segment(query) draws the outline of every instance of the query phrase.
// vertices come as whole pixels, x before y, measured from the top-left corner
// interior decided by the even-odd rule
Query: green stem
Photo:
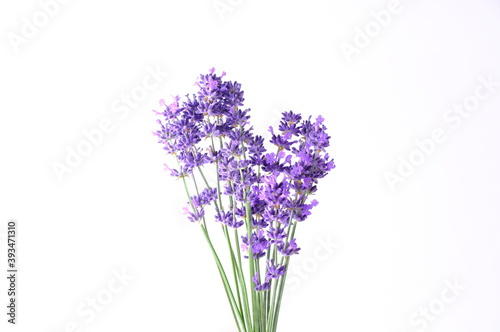
[[[285,273],[280,279],[280,284],[278,296],[278,299],[275,310],[273,322],[273,330],[271,331],[275,332],[276,330],[279,316],[282,298],[283,293],[287,275],[288,271],[290,256],[285,257]],[[293,225],[290,239],[294,238],[295,231],[298,223],[296,221]]]
[[[272,329],[274,322],[274,309],[276,301],[276,297],[277,281],[276,279],[272,279],[271,283],[272,283],[271,287],[272,291],[271,290],[272,295],[272,299],[270,309],[270,314],[269,312],[267,323],[270,330],[270,331],[274,331]]]
[[[234,318],[238,327],[238,331],[252,332],[246,330],[243,318],[236,302],[224,269],[216,252],[205,228],[202,225],[201,228],[214,257],[217,266],[226,292],[226,294],[230,303]]]
[[[249,242],[250,242],[252,231],[251,222],[251,209],[250,202],[246,202],[246,219],[247,237]],[[254,287],[250,287],[252,303],[253,319],[253,326],[257,329],[257,322],[258,316],[257,318],[256,297],[256,292]],[[248,256],[250,275],[250,279],[249,277],[250,283],[255,273],[254,260],[251,245],[248,245]]]
[[[248,304],[248,298],[245,280],[241,267],[241,258],[239,254],[237,261],[229,236],[226,225],[224,225],[224,233],[228,242],[231,258],[235,280],[237,290],[238,294],[239,306],[240,310],[244,310],[244,315],[248,330],[252,332],[251,319],[250,312]],[[237,237],[237,233],[235,231],[236,239],[236,244],[238,249],[239,243]],[[241,296],[243,296],[243,307],[240,297],[240,285],[241,287]]]
[[[231,241],[228,234],[227,225],[223,225],[222,228],[224,235],[226,239],[231,256],[231,260],[233,272],[233,274],[238,300],[239,307],[240,311],[241,311],[243,307],[242,305],[240,291],[238,279],[237,272],[239,268],[237,264],[236,260],[232,246]]]
[[[239,245],[239,239],[237,229],[235,229],[234,232],[236,246],[238,255],[237,254],[238,262],[238,275],[240,282],[242,290],[244,305],[245,313],[245,317],[247,324],[248,329],[249,331],[253,331],[250,310],[249,305],[247,288],[244,276],[242,267],[243,267],[241,259],[241,255],[239,249],[238,251]]]

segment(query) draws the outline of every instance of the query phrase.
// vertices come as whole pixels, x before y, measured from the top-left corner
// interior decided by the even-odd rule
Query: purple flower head
[[[306,200],[305,199],[305,195],[301,195],[297,200],[288,201],[287,208],[292,211],[293,215],[293,219],[294,219],[301,222],[305,220],[310,214],[311,216],[311,212],[310,210],[314,207],[318,205],[318,201],[316,200],[312,200],[310,204],[305,204],[301,202]]]
[[[189,207],[187,206],[183,208],[184,213],[183,214],[187,216],[188,220],[192,222],[198,222],[198,223],[202,221],[204,216],[204,209],[201,207],[193,212],[189,211]]]
[[[316,120],[316,121],[314,125],[316,130],[319,130],[321,125],[324,121],[325,119],[320,115],[319,115]]]
[[[258,273],[257,273],[252,277],[252,281],[253,281],[255,285],[254,289],[257,291],[264,291],[269,290],[271,285],[270,281],[266,278],[265,282],[261,283],[260,282]]]
[[[277,222],[278,223],[282,224],[284,227],[288,226],[290,218],[290,211],[286,209],[281,207],[277,208],[273,207],[268,207],[264,212],[263,216],[266,221],[272,224]]]
[[[275,229],[271,225],[267,233],[267,235],[269,239],[269,243],[272,244],[282,244],[287,235],[284,228],[278,225]]]
[[[241,247],[244,252],[248,252],[249,246],[255,259],[259,259],[265,255],[265,251],[269,248],[269,244],[267,238],[266,238],[263,230],[259,229],[260,230],[252,232],[250,239],[246,236],[241,236],[242,242]],[[248,255],[243,257],[248,258]]]
[[[206,188],[198,195],[192,196],[191,199],[195,207],[199,207],[211,204],[212,202],[216,200],[218,196],[217,194],[217,190],[216,188],[208,189],[210,188]]]
[[[272,127],[269,127],[269,130],[272,135],[270,142],[278,147],[279,150],[290,150],[290,147],[297,141],[290,141],[291,133],[288,132],[286,135],[275,135]]]
[[[233,130],[228,133],[228,137],[231,139],[233,143],[240,145],[243,143],[247,144],[252,141],[252,135],[250,130]]]
[[[243,221],[239,220],[239,221],[234,217],[232,212],[226,212],[216,211],[218,212],[215,217],[215,220],[224,224],[232,228],[237,228],[241,227],[244,223]]]
[[[180,97],[178,96],[173,97],[174,101],[170,104],[167,106],[164,100],[160,100],[160,105],[166,107],[166,112],[170,113],[170,115],[174,116],[178,113],[179,109],[179,105]]]
[[[320,203],[317,200],[313,199],[310,204],[305,204],[302,209],[302,213],[303,213],[308,216],[312,214],[311,213],[310,210],[314,207],[318,205]]]
[[[245,126],[249,123],[250,116],[248,115],[249,109],[242,110],[236,107],[231,109],[227,117],[227,122],[232,126],[238,129],[239,129],[239,127],[243,128]]]
[[[252,141],[249,147],[249,150],[250,154],[257,155],[261,155],[266,152],[266,150],[264,146],[264,138],[261,136],[254,136]]]
[[[180,170],[174,169],[169,168],[165,163],[164,165],[166,170],[170,171],[170,175],[174,177],[179,178],[188,177],[192,172],[192,168],[186,165],[182,166],[181,166]]]
[[[290,241],[290,242],[286,244],[282,243],[278,245],[278,251],[284,256],[290,256],[294,254],[298,254],[298,253],[300,250],[300,248],[296,245],[295,238]]]
[[[199,151],[199,149],[194,148],[189,151],[181,151],[179,154],[179,160],[191,168],[199,167],[207,163],[211,162],[210,158],[207,153],[203,153]]]
[[[262,196],[262,199],[268,203],[269,206],[278,207],[286,202],[288,197],[290,196],[290,188],[288,182],[285,181],[277,182],[275,176],[271,176],[264,180],[266,183]]]
[[[275,266],[273,258],[271,260],[267,262],[267,272],[266,276],[269,278],[274,279],[278,279],[283,275],[284,275],[286,271],[286,267],[282,265],[276,265]]]
[[[283,112],[282,114],[281,123],[280,121],[279,129],[282,133],[284,135],[289,138],[292,136],[297,136],[299,132],[299,130],[298,126],[300,122],[301,118],[300,114],[295,114],[291,111],[287,112]]]

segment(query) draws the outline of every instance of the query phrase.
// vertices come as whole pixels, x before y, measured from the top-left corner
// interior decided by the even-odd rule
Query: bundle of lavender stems
[[[218,77],[212,68],[208,74],[201,75],[196,83],[198,92],[182,100],[178,96],[168,105],[161,99],[162,111],[156,113],[164,119],[159,121],[160,129],[154,132],[163,148],[172,159],[165,167],[172,176],[182,180],[188,200],[184,212],[188,220],[199,225],[215,260],[238,331],[243,332],[276,332],[277,326],[290,257],[300,252],[295,236],[297,225],[307,219],[319,201],[310,198],[317,190],[318,180],[326,176],[336,166],[326,151],[330,139],[322,117],[304,119],[301,115],[291,112],[283,112],[278,128],[268,127],[271,135],[269,153],[264,144],[264,137],[253,134],[253,128],[250,124],[250,109],[243,109],[244,95],[239,82],[223,81],[224,72]],[[218,225],[214,231],[223,233],[224,240],[223,247],[227,247],[231,271],[223,266],[209,232],[208,218],[214,220]]]

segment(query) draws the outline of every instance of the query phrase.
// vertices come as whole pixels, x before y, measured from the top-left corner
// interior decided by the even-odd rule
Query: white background
[[[162,170],[167,158],[151,132],[157,129],[155,113],[159,99],[194,92],[195,77],[213,67],[227,72],[227,79],[241,81],[256,132],[264,132],[282,111],[294,110],[305,115],[323,115],[332,138],[331,153],[338,167],[320,183],[317,199],[321,202],[309,220],[298,228],[298,243],[303,249],[293,262],[296,272],[280,317],[280,331],[404,332],[426,330],[410,320],[431,305],[432,321],[428,321],[427,331],[500,331],[500,293],[499,125],[500,86],[458,125],[444,118],[452,106],[473,98],[482,78],[500,82],[500,4],[495,0],[459,1],[402,0],[397,14],[352,55],[346,57],[340,45],[354,45],[358,32],[375,22],[371,12],[387,9],[389,1],[220,1],[231,9],[219,14],[212,0],[184,1],[68,1],[34,34],[17,45],[11,39],[27,33],[26,21],[44,24],[39,1],[4,1],[0,6],[1,37],[0,168],[1,270],[6,271],[5,236],[7,219],[19,220],[19,270],[18,325],[6,324],[7,280],[0,282],[1,331],[72,332],[71,321],[82,331],[236,331],[210,252],[197,226],[184,220],[179,208],[186,203],[181,184]],[[74,149],[86,139],[83,132],[96,129],[104,118],[110,120],[114,128],[60,181],[52,165],[65,163],[68,147]],[[436,127],[445,132],[445,139],[391,190],[386,174],[397,174],[402,159],[422,157],[415,142],[429,139]],[[132,279],[91,319],[76,312],[89,298],[104,295],[116,272],[124,270]],[[143,83],[148,67],[169,74],[126,114],[114,112],[125,96]],[[467,288],[454,295],[448,289],[446,279]],[[329,253],[320,243],[335,241],[336,245]]]

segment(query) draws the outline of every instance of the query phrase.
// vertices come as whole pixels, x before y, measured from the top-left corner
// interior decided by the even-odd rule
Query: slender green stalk
[[[238,271],[239,267],[236,260],[227,228],[227,225],[223,225],[222,228],[225,237],[227,242],[231,257],[231,259],[233,274],[238,300],[239,308],[241,312],[243,307],[242,304],[241,300],[240,289],[238,279]]]
[[[252,321],[250,311],[248,297],[247,289],[245,280],[242,267],[241,255],[239,250],[237,250],[238,266],[239,266],[238,273],[239,278],[242,290],[243,300],[244,301],[245,317],[247,325],[249,331],[253,331],[252,325]],[[236,245],[236,248],[239,248],[239,239],[237,231],[235,228],[234,232]]]
[[[224,269],[216,252],[205,228],[202,225],[201,228],[214,257],[217,266],[223,282],[226,293],[228,297],[235,320],[238,326],[239,331],[251,332],[252,331],[247,331],[245,327],[244,320],[236,302]]]
[[[252,331],[250,311],[249,310],[247,292],[246,285],[243,273],[241,269],[241,258],[239,255],[237,260],[234,252],[232,246],[227,229],[227,225],[223,225],[224,233],[228,242],[229,247],[236,286],[238,294],[239,306],[240,310],[245,312],[243,312],[249,331]],[[243,306],[240,297],[240,285],[241,287],[241,296],[243,296]],[[236,243],[238,247],[239,243],[236,237]]]
[[[272,330],[270,331],[275,332],[276,332],[278,320],[279,317],[282,298],[284,288],[286,280],[287,274],[286,272],[280,279],[279,282],[280,283],[278,293],[278,297],[275,310],[273,317]],[[286,269],[288,269],[289,261],[290,256],[287,256],[285,260],[285,265]]]
[[[258,316],[259,320],[259,327],[261,331],[265,332],[264,307],[263,309],[264,304],[263,300],[263,296],[262,292],[258,292],[256,293],[257,297]],[[259,262],[258,260],[256,265],[255,263],[256,271],[257,275],[261,276]]]
[[[279,316],[282,298],[283,293],[287,275],[288,271],[290,256],[285,257],[285,274],[281,277],[279,291],[278,295],[278,299],[275,310],[273,322],[273,328],[275,328],[271,331],[275,332],[276,330]],[[290,239],[294,238],[295,231],[298,223],[296,221],[293,225]]]
[[[263,331],[266,332],[267,330],[267,299],[269,292],[270,291],[266,291],[262,293],[262,313]]]
[[[274,321],[274,317],[275,311],[274,311],[276,300],[276,299],[277,279],[272,279],[271,283],[271,287],[272,291],[271,290],[272,295],[272,299],[270,308],[270,312],[268,317],[267,324],[270,329],[270,331],[273,331],[272,328]]]
[[[256,293],[254,287],[250,287],[251,297],[252,301],[253,323],[254,328],[257,328],[257,322],[258,316],[257,318]],[[250,242],[252,231],[251,222],[251,209],[250,202],[246,202],[246,217],[247,237]],[[250,282],[255,274],[255,271],[253,254],[250,244],[248,247],[248,257],[250,274],[249,278]]]
[[[271,291],[269,290],[267,291],[266,292],[266,322],[269,327],[269,320],[271,307],[270,303],[271,299]],[[266,261],[269,261],[270,259],[271,249],[270,247],[267,251],[266,257]],[[266,275],[268,269],[266,265]],[[273,244],[274,246],[276,245],[274,244]]]

